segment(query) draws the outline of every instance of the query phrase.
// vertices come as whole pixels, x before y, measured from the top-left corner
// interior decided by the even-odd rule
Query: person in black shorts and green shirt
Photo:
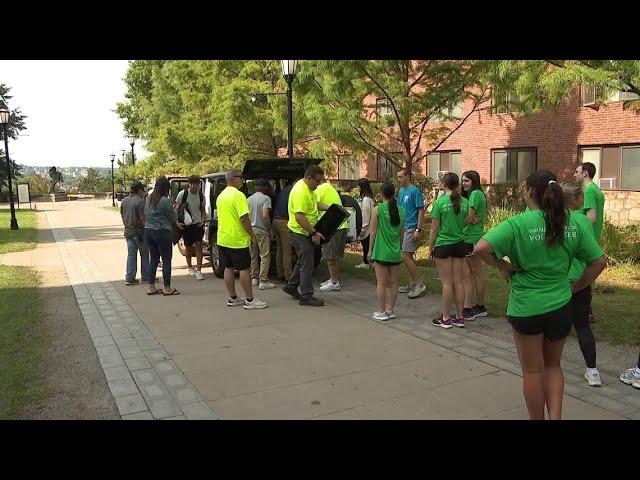
[[[582,187],[584,201],[581,209],[583,214],[587,216],[592,223],[595,240],[600,244],[601,235],[604,219],[604,208],[605,200],[604,195],[598,186],[593,181],[596,174],[596,168],[594,164],[589,162],[584,162],[577,166],[574,174],[574,178]],[[591,303],[589,304],[589,317],[590,323],[594,321]],[[591,286],[593,291],[595,284]]]
[[[431,212],[431,225],[429,243],[430,255],[434,258],[442,285],[442,316],[433,320],[433,325],[449,329],[453,326],[464,327],[463,307],[464,301],[464,289],[462,275],[464,260],[467,251],[463,236],[464,220],[468,214],[468,200],[461,196],[459,191],[460,185],[458,175],[449,171],[441,178],[445,193],[434,202]],[[451,317],[451,304],[454,294],[457,317]]]
[[[534,172],[526,178],[526,200],[530,210],[509,218],[488,232],[476,245],[474,250],[486,263],[499,269],[502,275],[511,285],[507,310],[507,318],[512,327],[523,374],[523,391],[530,418],[543,421],[545,405],[550,419],[561,419],[564,382],[561,361],[564,344],[571,328],[571,294],[583,290],[599,275],[606,265],[602,250],[594,239],[589,221],[584,216],[566,209],[562,190],[553,173],[544,170]],[[573,257],[587,264],[580,278],[571,284],[567,277]],[[511,262],[504,261],[507,256]]]
[[[462,173],[462,195],[469,201],[469,212],[464,221],[464,241],[468,251],[463,267],[464,305],[463,315],[466,320],[470,320],[488,315],[485,306],[485,296],[486,286],[484,278],[483,263],[478,256],[473,254],[473,249],[484,233],[484,221],[486,216],[487,206],[486,197],[481,187],[480,176],[477,171],[470,170]],[[476,294],[477,303],[472,305],[474,283]]]
[[[397,277],[399,266],[402,262],[401,249],[404,232],[404,209],[398,206],[395,197],[395,186],[390,182],[386,182],[381,189],[383,203],[372,211],[368,253],[367,258],[374,263],[377,282],[377,290],[378,310],[372,314],[374,319],[384,321],[396,318],[394,310],[398,295],[399,286]],[[390,290],[389,303],[386,302],[386,289],[388,283]]]
[[[571,303],[571,317],[574,328],[578,337],[579,346],[585,361],[587,369],[584,375],[590,386],[598,387],[602,385],[600,375],[596,365],[596,342],[589,321],[589,310],[592,296],[591,287],[590,285],[580,291],[573,293]],[[579,213],[583,203],[583,196],[581,186],[573,182],[561,184],[566,205],[568,209]],[[585,266],[583,262],[574,257],[568,274],[568,278],[571,283],[575,282],[582,274]]]

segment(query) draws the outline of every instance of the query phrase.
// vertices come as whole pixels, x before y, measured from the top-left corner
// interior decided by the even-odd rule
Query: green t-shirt
[[[582,210],[585,215],[589,209],[596,209],[596,221],[593,225],[593,230],[594,236],[597,242],[600,243],[602,229],[604,217],[604,206],[605,200],[604,195],[601,190],[596,184],[592,182],[583,190],[584,200]]]
[[[389,211],[388,200],[377,207],[377,214],[378,218],[376,235],[375,236],[371,259],[391,263],[401,263],[401,233],[403,228],[405,217],[405,212],[403,206],[398,206],[400,221],[396,226],[392,225]]]
[[[328,205],[336,204],[342,207],[342,203],[338,192],[330,183],[326,182],[317,187],[315,191],[316,198],[318,203],[322,203]],[[338,229],[348,229],[348,219],[340,225]],[[318,221],[325,213],[325,211],[318,211]]]
[[[464,226],[464,241],[467,243],[477,243],[484,234],[484,222],[486,215],[486,198],[482,190],[473,190],[468,198],[469,208],[474,208],[477,217],[479,218],[480,222],[476,224],[469,224]]]
[[[287,226],[290,231],[304,235],[308,235],[308,232],[300,226],[295,217],[295,212],[300,212],[304,214],[307,220],[313,226],[318,222],[318,214],[317,201],[315,192],[310,189],[302,178],[292,187],[289,197],[288,206],[289,218]]]
[[[440,228],[434,246],[435,247],[463,242],[464,238],[463,232],[464,228],[464,220],[468,214],[468,208],[469,204],[466,198],[460,196],[460,209],[458,215],[454,212],[450,194],[446,194],[436,200],[433,204],[430,217],[440,221]]]
[[[251,237],[242,224],[239,218],[249,214],[249,207],[247,199],[243,193],[233,186],[227,186],[219,195],[216,202],[216,206],[218,218],[218,223],[217,244],[224,247],[237,249],[249,247],[251,243]]]
[[[570,282],[576,281],[582,274],[586,266],[585,262],[578,259],[579,258],[574,257],[569,270],[568,274],[568,278]],[[577,215],[577,219],[582,222],[587,221],[585,222],[589,227],[587,230],[593,234],[593,225],[587,217],[583,215],[581,210],[577,210],[573,212]]]
[[[587,218],[582,215],[571,212],[565,232],[565,240],[562,246],[548,247],[545,240],[546,227],[543,212],[539,210],[531,210],[507,219],[482,237],[490,244],[497,258],[509,257],[512,264],[522,270],[512,276],[510,293],[508,302],[507,315],[519,317],[525,317],[543,314],[559,309],[570,301],[572,295],[568,278],[568,274],[573,258],[588,263],[600,257],[603,253],[594,238]]]

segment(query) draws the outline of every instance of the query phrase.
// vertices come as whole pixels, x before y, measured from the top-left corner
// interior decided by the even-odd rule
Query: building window
[[[461,174],[461,151],[451,151],[449,152],[433,152],[428,155],[427,160],[428,176],[434,179],[438,179],[444,172],[451,172],[456,173],[459,177]]]
[[[586,147],[580,148],[580,162],[590,162],[594,164],[596,168],[596,174],[593,181],[603,189],[617,189],[640,190],[640,145],[632,145],[628,146],[608,146]]]
[[[519,149],[510,149],[492,150],[492,183],[519,182],[525,180],[528,175],[536,170],[537,166],[537,152],[535,148],[523,148]]]
[[[376,111],[378,119],[392,115],[392,108],[387,98],[378,98],[376,101]]]
[[[581,98],[583,106],[595,105],[597,103],[598,91],[596,85],[592,83],[586,84],[581,84]]]
[[[338,180],[358,180],[360,177],[360,168],[359,164],[357,160],[351,156],[347,155],[339,155],[338,158]]]
[[[509,92],[505,94],[497,93],[494,99],[494,114],[499,115],[508,114],[517,112],[518,98],[516,94]]]
[[[462,100],[455,105],[451,108],[446,107],[441,110],[441,112],[433,114],[431,118],[434,121],[440,122],[448,120],[454,120],[462,118]]]
[[[395,161],[395,164],[385,156],[381,154],[378,154],[377,159],[377,180],[384,180],[395,179],[397,172],[401,169],[396,164],[402,165],[402,152],[391,152],[392,157]]]

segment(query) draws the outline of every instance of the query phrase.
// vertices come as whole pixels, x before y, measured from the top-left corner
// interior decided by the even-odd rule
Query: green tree
[[[11,109],[8,102],[12,97],[9,93],[11,88],[0,82],[0,108],[10,109],[10,118],[7,130],[7,135],[9,139],[16,140],[20,132],[26,129],[24,120],[28,117],[21,114],[20,108]],[[4,149],[4,132],[0,131],[0,157],[2,160],[2,165],[0,165],[0,187],[4,188],[8,188],[6,165],[6,157]],[[20,175],[22,167],[15,162],[15,160],[11,159],[11,164],[12,180],[15,181]]]
[[[79,192],[85,193],[106,192],[111,191],[111,175],[100,175],[94,168],[89,168],[86,174],[79,182],[77,188]]]
[[[32,196],[46,195],[49,191],[50,183],[48,179],[34,172],[33,174],[20,178],[19,181],[29,183],[30,187],[30,192]]]

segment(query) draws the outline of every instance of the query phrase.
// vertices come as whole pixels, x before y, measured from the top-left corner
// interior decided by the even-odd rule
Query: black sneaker
[[[463,311],[463,317],[465,321],[473,320],[474,316],[474,311],[473,307],[471,308],[464,308]]]
[[[313,296],[306,296],[299,299],[299,305],[308,306],[324,306],[324,300],[319,299]]]
[[[282,288],[282,291],[290,295],[294,298],[296,299],[300,299],[300,295],[297,289],[298,288],[289,287],[291,286],[287,285]]]
[[[488,315],[488,311],[486,310],[485,306],[480,306],[476,304],[471,309],[472,314],[474,319],[480,317],[484,317]],[[466,314],[465,317],[466,319]]]

